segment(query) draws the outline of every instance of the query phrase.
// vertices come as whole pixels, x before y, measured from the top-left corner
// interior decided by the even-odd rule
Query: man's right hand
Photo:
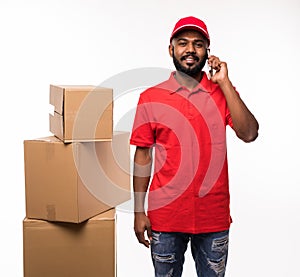
[[[134,225],[134,230],[137,238],[139,242],[140,243],[144,245],[148,248],[149,248],[151,240],[152,240],[151,228],[151,224],[149,219],[144,212],[135,212]],[[147,234],[147,236],[149,240],[146,239],[144,234],[146,230]]]

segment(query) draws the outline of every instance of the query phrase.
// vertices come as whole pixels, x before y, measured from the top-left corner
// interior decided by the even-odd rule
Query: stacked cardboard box
[[[112,89],[92,86],[58,86],[50,85],[50,104],[54,106],[54,115],[50,115],[50,131],[64,142],[85,141],[96,141],[111,140],[113,133],[113,102]]]
[[[24,248],[24,276],[37,277],[48,277],[65,276],[79,277],[86,276],[93,277],[106,276],[108,277],[116,275],[115,248],[115,210],[114,209],[94,217],[83,223],[78,224],[70,223],[62,223],[58,222],[54,223],[47,221],[31,219],[26,218],[23,222]]]
[[[113,101],[111,89],[88,86],[56,86],[50,85],[50,102],[54,107],[54,115],[50,115],[50,131],[55,135],[47,137],[24,141],[25,177],[26,209],[26,217],[23,222],[24,277],[42,276],[101,276],[112,277],[116,275],[115,226],[116,222],[115,207],[120,204],[130,199],[129,152],[129,132],[113,132]]]

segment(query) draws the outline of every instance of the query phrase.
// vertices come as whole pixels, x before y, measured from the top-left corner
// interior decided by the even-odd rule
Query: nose
[[[196,53],[194,45],[192,42],[188,42],[190,43],[187,43],[186,52],[189,53]]]

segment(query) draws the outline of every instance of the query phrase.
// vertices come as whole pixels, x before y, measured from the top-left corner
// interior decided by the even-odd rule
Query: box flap
[[[52,85],[50,85],[50,96],[49,100],[50,104],[54,106],[54,111],[62,115],[63,114],[63,110],[64,88],[60,86]]]
[[[64,135],[63,118],[64,117],[56,112],[55,111],[53,115],[49,114],[49,128],[50,132],[54,134],[63,141]]]
[[[106,220],[115,220],[116,218],[116,209],[114,208],[112,208],[107,211],[99,214],[89,219],[89,221],[93,221]]]

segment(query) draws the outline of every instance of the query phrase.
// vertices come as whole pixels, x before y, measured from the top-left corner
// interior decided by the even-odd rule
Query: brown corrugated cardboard
[[[115,208],[80,224],[68,223],[52,223],[47,221],[24,218],[23,223],[23,248],[24,270],[24,277],[64,277],[68,276],[77,277],[81,277],[85,276],[92,277],[114,277],[116,274],[116,248],[115,233],[116,223]]]
[[[111,140],[113,132],[113,97],[112,89],[93,86],[75,85],[50,85],[50,104],[54,106],[54,113],[49,115],[50,131],[64,142],[85,141],[100,141]]]
[[[130,175],[129,132],[115,132],[112,141],[92,142],[77,142],[66,144],[54,136],[32,140],[24,140],[25,174],[26,216],[29,218],[78,223],[120,204],[130,199]]]

